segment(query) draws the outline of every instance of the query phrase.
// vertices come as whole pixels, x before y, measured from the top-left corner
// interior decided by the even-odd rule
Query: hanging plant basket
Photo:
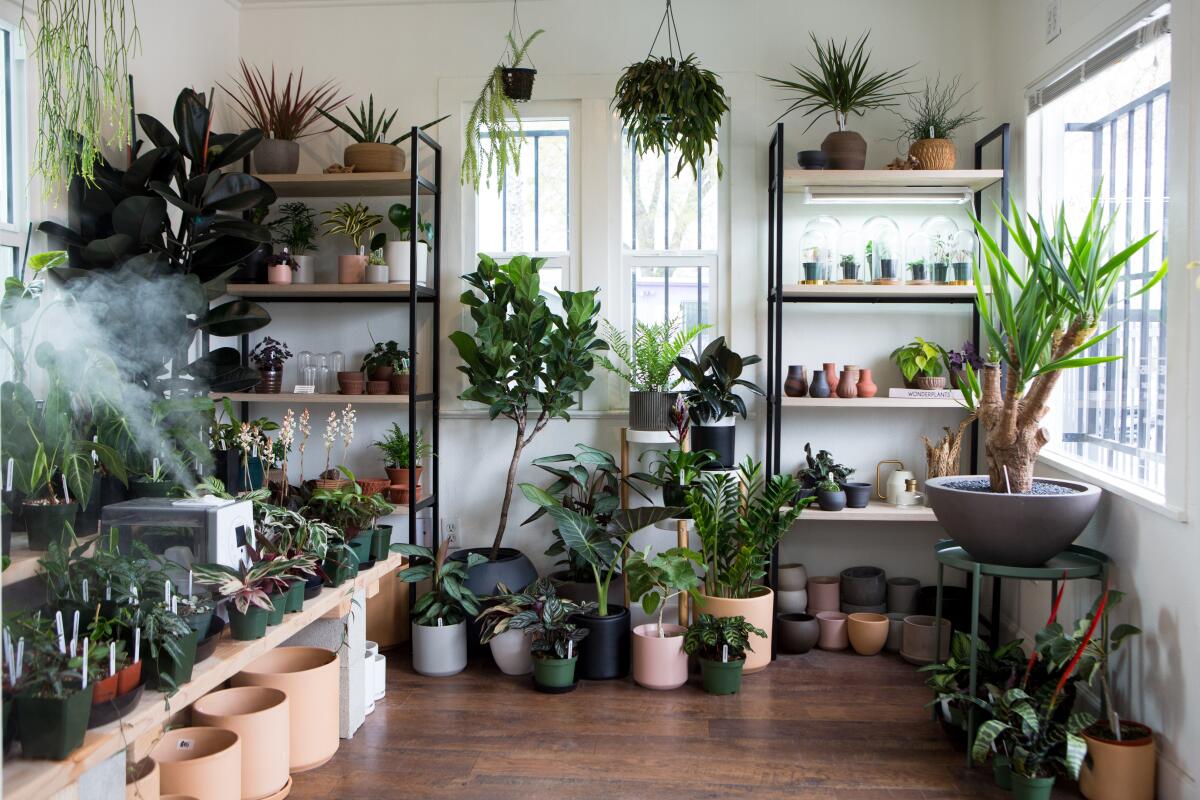
[[[538,70],[531,68],[503,68],[501,76],[505,95],[510,99],[517,102],[525,102],[531,99],[534,82]]]

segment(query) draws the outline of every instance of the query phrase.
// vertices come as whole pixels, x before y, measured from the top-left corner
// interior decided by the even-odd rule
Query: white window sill
[[[1181,522],[1187,521],[1186,511],[1181,507],[1169,504],[1163,494],[1151,490],[1114,477],[1110,474],[1099,469],[1056,453],[1043,450],[1038,457],[1039,462],[1096,485],[1105,490],[1169,519]]]

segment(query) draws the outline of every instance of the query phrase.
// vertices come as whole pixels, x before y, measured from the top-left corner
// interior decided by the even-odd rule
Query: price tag
[[[299,394],[314,394],[316,389],[315,385],[296,384],[294,387],[294,393]]]
[[[181,739],[177,741],[176,746],[177,750],[190,750],[194,749],[194,740],[188,739]]]

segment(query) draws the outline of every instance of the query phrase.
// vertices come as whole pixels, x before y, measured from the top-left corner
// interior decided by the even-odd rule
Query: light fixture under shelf
[[[959,186],[935,187],[858,187],[806,186],[801,192],[801,202],[805,204],[820,205],[891,204],[899,205],[934,204],[967,204],[974,198],[970,188]]]

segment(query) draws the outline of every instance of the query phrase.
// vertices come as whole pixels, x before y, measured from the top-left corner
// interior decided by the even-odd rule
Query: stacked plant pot
[[[289,725],[290,711],[288,696],[280,689],[258,686],[247,686],[216,691],[198,700],[192,706],[192,721],[195,726],[228,730],[237,734],[241,743],[240,775],[241,797],[257,800],[278,795],[289,783]]]
[[[843,570],[840,577],[841,611],[848,614],[863,613],[884,614],[887,610],[887,593],[886,572],[881,568],[869,566],[857,566]]]

